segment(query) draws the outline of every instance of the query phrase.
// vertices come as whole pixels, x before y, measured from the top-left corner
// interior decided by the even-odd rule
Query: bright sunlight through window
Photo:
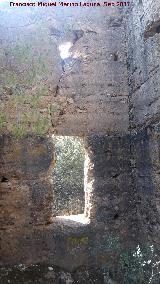
[[[62,59],[66,59],[66,58],[70,57],[71,54],[70,51],[69,51],[72,46],[72,43],[71,42],[67,42],[59,46],[60,54],[60,55]]]

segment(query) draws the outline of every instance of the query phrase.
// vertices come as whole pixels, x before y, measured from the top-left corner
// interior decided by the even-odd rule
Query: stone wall
[[[159,237],[158,229],[159,229],[159,208],[159,154],[159,141],[160,105],[160,98],[159,94],[160,90],[159,80],[160,72],[159,50],[160,36],[159,32],[160,16],[160,4],[156,1],[147,1],[134,1],[132,8],[128,15],[128,29],[127,33],[128,41],[128,55],[127,62],[128,66],[129,98],[129,107],[130,129],[135,141],[133,149],[133,163],[135,163],[133,168],[134,182],[134,188],[140,197],[139,203],[144,203],[144,208],[138,212],[140,224],[144,216],[145,217],[142,226],[146,232],[146,236],[154,241],[157,241]]]
[[[0,28],[2,33],[1,48],[1,61],[2,65],[1,80],[1,103],[7,115],[3,117],[4,123],[1,128],[1,132],[11,133],[18,138],[29,133],[31,138],[33,132],[40,135],[44,134],[43,130],[50,134],[84,136],[94,142],[94,136],[90,138],[91,134],[100,136],[95,140],[103,144],[104,135],[125,135],[128,131],[129,120],[128,115],[128,98],[125,32],[122,9],[116,8],[101,9],[97,7],[93,9],[87,8],[72,8],[68,9],[61,7],[55,10],[48,8],[44,10],[24,8],[23,11],[16,8],[4,9],[1,13],[4,26]],[[5,238],[3,232],[3,240],[8,243],[7,249],[3,249],[3,263],[15,263],[23,261],[29,262],[31,258],[33,262],[49,260],[56,265],[63,266],[68,262],[68,270],[86,264],[89,254],[88,236],[82,236],[82,257],[81,252],[76,255],[79,245],[75,240],[74,261],[73,260],[72,250],[66,249],[66,257],[60,257],[60,246],[64,248],[66,241],[66,231],[69,223],[63,225],[64,229],[61,234],[57,233],[56,225],[47,228],[46,222],[49,222],[42,210],[41,215],[45,222],[39,222],[32,228],[30,217],[31,208],[24,204],[31,197],[23,192],[23,198],[18,196],[22,201],[18,212],[22,212],[25,217],[21,221],[25,226],[25,230],[21,232],[20,223],[14,224],[11,231],[5,228]],[[20,174],[20,181],[18,186],[24,184],[28,191],[32,191],[32,196],[35,203],[35,215],[37,200],[39,210],[39,204],[45,203],[47,212],[54,215],[51,199],[46,196],[41,196],[40,191],[51,193],[49,177],[51,172],[46,170],[42,176],[41,168],[43,161],[35,160],[36,165],[40,167],[36,181],[27,178],[28,173]],[[92,180],[90,171],[92,167],[92,159],[96,159],[98,164],[104,162],[103,150],[96,148],[93,158],[89,150],[90,146],[86,140],[86,148],[91,164],[87,164],[88,170],[85,177],[87,181],[85,190],[86,196],[85,214],[93,219],[93,223],[102,220],[102,216],[106,211],[107,201],[104,197],[103,211],[102,206],[98,209],[98,205],[91,201],[92,193]],[[59,45],[67,41],[72,41],[71,56],[63,61],[60,57]],[[28,165],[33,176],[32,168],[35,164],[30,164],[30,156],[24,155],[21,150],[18,154],[23,163]],[[6,142],[1,145],[2,159],[7,163],[5,153]],[[108,188],[103,188],[101,198],[115,185],[111,184]],[[43,247],[43,239],[38,232],[44,229],[46,242]],[[79,231],[76,226],[71,227],[76,235],[82,230],[79,223]],[[23,139],[22,143],[28,149],[30,141]],[[9,142],[9,153],[17,142]],[[115,162],[124,158],[124,154],[119,158],[115,156],[119,154],[114,152]],[[94,172],[96,183],[102,183],[98,175]],[[44,156],[51,161],[52,151]],[[49,241],[54,230],[56,236],[55,240]],[[104,178],[104,183],[108,182],[110,171]],[[9,205],[10,195],[4,191]],[[7,222],[11,215],[5,211]],[[3,176],[8,179],[6,175],[9,169],[5,169]],[[9,258],[9,250],[13,251],[12,258]],[[116,143],[113,136],[109,144]],[[119,177],[118,182],[122,182],[123,174]],[[13,196],[17,191],[17,187],[14,187]],[[96,187],[94,193],[102,189]],[[91,232],[86,224],[85,230]],[[11,237],[16,241],[11,244]],[[22,244],[17,248],[17,242]],[[92,261],[97,258],[96,253]],[[42,187],[44,181],[47,185]],[[24,219],[29,219],[27,224]],[[41,124],[37,123],[37,117]],[[53,247],[57,252],[53,253]],[[60,244],[61,238],[62,233],[62,244]],[[4,203],[2,199],[2,209]],[[46,139],[46,148],[48,143]]]
[[[0,172],[1,204],[1,227],[5,229],[8,226],[14,227],[45,224],[49,222],[52,215],[53,192],[50,181],[51,170],[51,166],[54,161],[53,143],[47,138],[35,137],[27,137],[26,139],[19,141],[7,136],[1,136],[1,145],[0,151],[1,159]]]
[[[128,130],[128,98],[126,52],[125,40],[125,28],[123,24],[123,14],[122,9],[114,7],[110,8],[97,8],[70,7],[69,9],[65,7],[49,8],[22,8],[12,7],[9,9],[5,9],[1,12],[3,25],[1,27],[2,39],[0,44],[1,52],[0,56],[2,68],[0,73],[1,87],[1,100],[4,111],[7,110],[7,114],[4,119],[3,132],[15,133],[15,128],[19,126],[18,121],[22,124],[23,128],[20,132],[34,132],[38,134],[45,132],[53,132],[59,135],[75,135],[80,136],[87,135],[91,133],[126,133]],[[69,41],[72,43],[71,54],[69,58],[63,60],[60,56],[59,45]],[[40,126],[37,121],[41,121]]]
[[[35,172],[41,175],[41,182],[35,199],[35,183],[30,178],[30,188],[28,185],[28,191],[32,194],[28,194],[24,191],[25,185],[29,183],[24,178],[28,174],[26,166],[24,171],[24,166],[16,162],[16,167],[22,171],[23,178],[15,189],[13,186],[10,190],[10,195],[3,188],[6,198],[2,200],[1,207],[4,212],[1,229],[1,265],[24,264],[28,266],[41,262],[45,263],[49,266],[59,267],[60,272],[65,271],[76,273],[76,271],[85,269],[87,271],[94,267],[101,267],[100,273],[101,278],[105,272],[104,270],[112,272],[113,278],[118,281],[122,281],[120,277],[122,276],[119,271],[119,252],[134,250],[139,246],[143,246],[158,245],[159,239],[159,209],[158,184],[159,158],[156,154],[159,148],[159,135],[156,129],[149,129],[141,131],[138,135],[130,135],[113,137],[93,135],[85,138],[85,146],[88,150],[88,162],[86,161],[87,170],[86,175],[86,203],[85,214],[90,219],[90,223],[83,223],[83,218],[76,221],[59,218],[53,218],[52,195],[53,191],[49,191],[51,187],[46,187],[46,191],[47,195],[42,195],[42,189],[43,175],[49,180],[49,165],[53,166],[54,161],[52,152],[53,150],[49,140],[35,137],[25,140],[25,147],[21,141],[21,145],[15,143],[15,148],[26,149],[23,153],[28,152],[29,145],[32,145],[32,155],[29,160],[20,155],[22,164],[25,160],[25,165],[32,162],[34,174],[36,176]],[[5,154],[6,148],[9,153],[9,139],[5,138],[4,150],[1,150],[3,161],[3,172],[1,187],[9,183],[4,182],[4,178],[12,181],[12,171],[7,175],[8,163],[12,161]],[[33,153],[40,147],[44,149],[43,144],[48,151],[39,156],[46,168],[40,169],[36,167]],[[18,171],[13,168],[13,177],[18,176]],[[31,214],[32,212],[36,215],[37,219]],[[6,203],[8,207],[9,211],[6,210]],[[17,188],[21,194],[17,193]],[[43,217],[43,221],[39,219],[41,217]],[[45,204],[44,208],[41,204]]]
[[[136,130],[137,126],[139,128],[152,123],[159,123],[159,110],[160,100],[159,93],[160,89],[159,80],[159,74],[160,70],[159,65],[159,58],[160,52],[159,48],[160,38],[158,31],[156,31],[156,27],[158,27],[158,21],[160,21],[160,5],[158,1],[138,1],[134,1],[134,4],[128,18],[128,32],[127,36],[129,40],[128,43],[128,59],[129,81],[130,103],[130,118],[131,128]]]

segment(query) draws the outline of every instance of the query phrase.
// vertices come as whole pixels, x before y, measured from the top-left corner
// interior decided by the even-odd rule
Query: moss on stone
[[[0,108],[0,133],[3,131],[6,123],[6,116],[3,110],[2,112]]]
[[[85,235],[81,236],[72,236],[68,238],[69,244],[73,246],[76,246],[88,244],[88,236],[83,236]]]

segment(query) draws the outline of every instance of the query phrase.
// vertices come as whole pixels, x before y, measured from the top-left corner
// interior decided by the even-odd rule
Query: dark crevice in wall
[[[152,37],[156,35],[156,34],[160,34],[160,20],[157,21],[152,23],[146,30],[144,34],[144,38],[147,39],[150,37]]]
[[[3,176],[1,179],[1,183],[6,183],[10,181],[5,177]]]
[[[159,34],[160,32],[160,24],[158,27],[157,25],[156,32],[157,33]]]
[[[147,82],[156,74],[154,73],[157,73],[159,67],[159,63],[158,65],[153,68],[153,69],[148,72],[148,74],[144,80],[145,81],[141,81],[139,86],[138,84],[136,87],[137,88],[133,88],[132,86],[132,90],[131,95],[132,95],[138,90]],[[133,86],[132,85],[132,82],[129,77],[129,85]],[[135,69],[133,73],[132,71],[132,75],[133,75],[136,70]]]
[[[97,35],[97,32],[92,30],[88,30],[85,32],[89,34],[93,34]]]
[[[57,85],[55,91],[55,97],[58,95],[59,91],[59,85]],[[59,81],[60,83],[60,80]]]
[[[118,219],[119,218],[119,214],[117,212],[114,216],[114,220]]]
[[[119,16],[121,17],[116,18],[118,17],[114,18],[116,17],[111,17],[109,23],[109,27],[117,28],[122,26],[123,18],[123,16]]]
[[[113,173],[112,178],[116,178],[120,175],[117,173],[115,174],[114,175]]]
[[[83,37],[84,33],[84,31],[82,30],[73,30],[73,38],[72,43],[75,44],[79,39]]]
[[[50,34],[51,36],[60,37],[64,34],[63,33],[62,31],[57,29],[53,27],[50,27]]]
[[[117,52],[113,54],[113,59],[114,61],[118,61],[118,53]]]

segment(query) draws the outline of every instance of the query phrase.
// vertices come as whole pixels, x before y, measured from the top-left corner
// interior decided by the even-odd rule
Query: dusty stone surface
[[[129,81],[129,110],[130,126],[131,132],[134,136],[131,148],[132,154],[132,164],[134,180],[134,188],[137,192],[139,196],[137,202],[143,204],[143,210],[138,211],[138,223],[142,221],[142,216],[145,217],[143,221],[144,230],[147,230],[146,236],[155,235],[155,240],[159,240],[159,219],[159,196],[159,140],[160,107],[159,84],[160,69],[159,62],[159,44],[160,36],[159,32],[160,18],[160,4],[156,1],[147,1],[134,1],[128,17],[128,27],[127,31],[128,43],[128,53],[127,58]],[[148,219],[152,219],[152,223],[153,227],[148,224]]]
[[[50,181],[50,177],[51,173],[50,168],[54,160],[53,144],[50,139],[39,137],[28,136],[26,139],[19,141],[7,136],[0,136],[1,143],[0,152],[1,159],[0,172],[0,182],[1,198],[0,202],[1,206],[1,229],[24,226],[27,226],[48,223],[52,216],[53,190]]]
[[[91,133],[126,133],[128,128],[128,99],[125,30],[123,23],[123,15],[121,10],[117,8],[106,9],[100,8],[67,8],[59,7],[55,9],[51,8],[39,9],[41,8],[26,9],[12,8],[1,11],[1,17],[3,25],[1,28],[2,37],[1,44],[1,59],[2,65],[0,77],[1,83],[1,99],[3,102],[5,111],[10,109],[5,119],[8,123],[4,127],[5,131],[14,132],[13,122],[16,123],[17,116],[27,132],[37,131],[36,119],[40,115],[43,125],[45,120],[45,132],[54,132],[65,135],[85,135]],[[60,56],[59,46],[69,40],[73,45],[71,49],[71,56],[63,61]],[[20,95],[27,95],[27,100],[20,100]],[[31,99],[33,95],[38,97],[38,102]],[[24,117],[23,113],[27,110],[28,115]],[[30,116],[34,117],[35,119],[30,120]],[[37,107],[40,112],[36,113]],[[14,95],[16,99],[13,100]]]
[[[150,159],[150,154],[153,149],[155,140],[152,138],[159,137],[156,129],[151,130],[147,129],[135,136],[113,137],[93,135],[86,139],[89,157],[88,165],[86,193],[86,203],[85,214],[90,219],[90,223],[83,224],[80,220],[76,221],[56,218],[52,218],[53,214],[51,210],[53,200],[48,199],[48,195],[41,197],[41,191],[37,194],[36,199],[30,199],[32,202],[32,207],[24,207],[22,196],[20,204],[23,207],[17,211],[10,204],[9,194],[8,196],[8,208],[13,211],[5,212],[6,224],[2,221],[1,234],[1,252],[2,260],[1,265],[11,265],[20,263],[29,265],[41,262],[47,262],[53,265],[66,269],[66,271],[73,271],[81,266],[107,266],[114,276],[113,280],[122,281],[116,273],[120,251],[126,251],[135,250],[137,246],[142,246],[150,247],[151,245],[158,246],[159,242],[159,200],[158,189],[159,183],[156,173],[156,165],[159,165],[159,157]],[[10,217],[14,218],[21,211],[22,220],[15,218],[14,222],[10,223]],[[34,182],[30,180],[30,190],[35,197]],[[37,200],[41,205],[42,199],[46,207],[38,207],[40,211],[37,211]],[[29,215],[32,211],[38,217],[36,219]],[[43,222],[38,219],[41,216],[46,217]],[[17,195],[16,190],[13,190],[12,196]],[[3,201],[1,208],[6,208]],[[27,196],[25,192],[24,196],[27,201]],[[46,210],[49,215],[44,215]],[[155,170],[153,175],[153,164]],[[28,224],[26,221],[27,217],[29,220]],[[157,150],[160,148],[157,143]]]
[[[59,284],[86,284],[90,283],[105,284],[115,284],[117,283],[111,280],[110,280],[108,276],[106,277],[105,273],[100,268],[96,267],[88,268],[82,267],[72,273],[70,273],[64,270],[64,271],[57,267],[52,266],[52,267],[46,265],[41,265],[37,264],[30,267],[20,266],[12,268],[5,269],[1,269],[1,280],[4,284],[11,283],[18,284],[22,283],[26,284],[31,283],[43,283],[52,284],[50,283]]]
[[[159,94],[160,90],[159,82],[160,66],[159,68],[160,58],[160,49],[159,51],[160,36],[157,29],[160,22],[160,5],[158,1],[142,1],[142,4],[139,4],[139,1],[135,1],[128,19],[128,33],[127,35],[129,40],[128,43],[128,60],[127,58],[129,75],[130,111],[129,111],[131,127],[135,129],[144,127],[146,124],[159,123],[159,112],[160,98]]]

